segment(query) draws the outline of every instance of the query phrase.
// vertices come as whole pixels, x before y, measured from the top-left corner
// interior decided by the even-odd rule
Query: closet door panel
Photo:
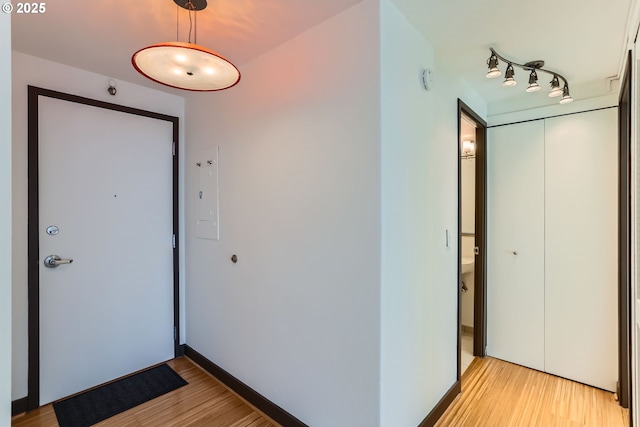
[[[614,392],[617,378],[617,231],[617,157],[618,153],[617,130],[617,109],[602,110],[554,118],[546,119],[545,144],[546,189],[545,212],[546,228],[545,319],[545,364],[547,372]]]
[[[544,121],[535,121],[493,128],[488,130],[487,207],[488,222],[487,247],[487,353],[491,356],[539,370],[544,370]]]

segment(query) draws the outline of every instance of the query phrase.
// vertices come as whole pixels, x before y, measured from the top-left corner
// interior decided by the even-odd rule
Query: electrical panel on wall
[[[219,240],[219,213],[218,180],[218,158],[219,148],[217,147],[201,151],[195,158],[195,166],[197,178],[197,187],[195,196],[196,234],[197,237],[206,239]]]

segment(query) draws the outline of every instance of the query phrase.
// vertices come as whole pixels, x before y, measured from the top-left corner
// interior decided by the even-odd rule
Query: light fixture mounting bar
[[[569,86],[566,78],[560,74],[556,72],[542,68],[544,65],[544,61],[531,61],[525,64],[520,64],[505,58],[499,54],[490,46],[490,50],[496,57],[504,62],[528,71],[541,71],[556,77],[561,78],[565,86]],[[540,65],[539,67],[536,65]]]

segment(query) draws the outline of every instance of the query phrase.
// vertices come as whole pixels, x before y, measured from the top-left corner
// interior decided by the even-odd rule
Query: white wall
[[[417,426],[457,380],[457,326],[458,282],[457,278],[458,188],[458,122],[457,97],[461,99],[482,117],[486,117],[486,106],[479,96],[463,82],[455,78],[438,58],[429,42],[413,27],[390,0],[381,0],[382,128],[382,201],[381,376],[381,426]],[[434,69],[434,89],[428,92],[422,87],[421,74],[425,66]],[[448,228],[452,239],[448,248],[445,243],[445,232]]]
[[[220,93],[188,95],[186,103],[187,152],[187,327],[190,346],[304,422],[314,426],[378,426],[379,381],[380,179],[378,0],[366,0],[241,67],[242,79],[238,86]],[[194,160],[202,150],[219,145],[220,241],[195,238],[193,203],[197,192]],[[237,265],[230,261],[231,254],[238,254]]]
[[[11,24],[10,15],[3,13],[0,17],[0,61],[3,65],[0,69],[0,119],[0,194],[4,195],[0,200],[0,427],[11,426],[11,327],[12,323],[11,314],[11,272],[12,268],[11,239],[11,169],[11,96],[11,52],[10,48],[11,32]]]
[[[87,97],[95,99],[167,114],[179,117],[183,129],[184,107],[184,98],[121,81],[117,82],[118,95],[112,96],[107,93],[108,77],[37,58],[17,52],[13,52],[12,60],[13,158],[13,237],[12,242],[13,264],[13,335],[12,339],[13,357],[12,400],[27,396],[27,200],[27,86],[31,85]],[[184,141],[182,128],[180,141]],[[184,341],[184,326],[181,335]],[[181,147],[184,153],[184,142]]]
[[[189,94],[186,101],[187,156],[185,169],[186,243],[186,325],[189,345],[311,426],[417,425],[456,380],[457,267],[457,97],[461,98],[481,116],[486,117],[486,105],[470,87],[454,77],[434,53],[428,41],[411,26],[390,0],[366,0],[241,67],[243,81],[231,90],[210,94]],[[26,85],[30,84],[111,101],[105,90],[108,78],[14,52],[13,80],[14,100],[14,201],[14,365],[13,400],[26,395]],[[193,160],[202,150],[220,145],[220,241],[195,238],[193,202],[196,186]],[[118,103],[183,116],[181,98],[118,82]],[[419,76],[425,66],[435,69],[434,91],[425,92]],[[452,236],[450,247],[444,245],[447,228]],[[231,254],[238,254],[238,264],[230,263]]]

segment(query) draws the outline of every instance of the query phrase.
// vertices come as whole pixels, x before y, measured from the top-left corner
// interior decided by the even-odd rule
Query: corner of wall
[[[392,0],[381,0],[381,139],[382,236],[381,321],[381,426],[419,425],[457,381],[458,269],[457,238],[450,244],[446,243],[445,235],[456,235],[458,231],[458,98],[462,99],[481,116],[486,116],[486,104],[473,88],[451,71],[425,36],[414,27]],[[425,68],[433,69],[433,85],[427,91],[422,82],[422,73]]]
[[[0,371],[0,427],[7,427],[11,425],[11,344],[12,329],[11,282],[12,267],[11,238],[12,233],[11,182],[12,160],[11,151],[11,118],[12,114],[11,103],[11,48],[11,22],[9,14],[1,14],[0,19],[0,62],[4,64],[0,69],[0,86],[4,88],[6,96],[0,97],[0,193],[9,196],[0,198],[0,249],[0,326]]]
[[[364,0],[242,66],[242,83],[214,96],[189,95],[186,103],[188,135],[186,178],[187,218],[194,218],[199,182],[192,166],[200,153],[219,146],[219,240],[197,238],[194,220],[187,224],[187,344],[276,404],[310,425],[378,425],[379,383],[380,131],[380,92],[378,34],[378,0]],[[236,264],[229,261],[232,253],[238,256]]]

